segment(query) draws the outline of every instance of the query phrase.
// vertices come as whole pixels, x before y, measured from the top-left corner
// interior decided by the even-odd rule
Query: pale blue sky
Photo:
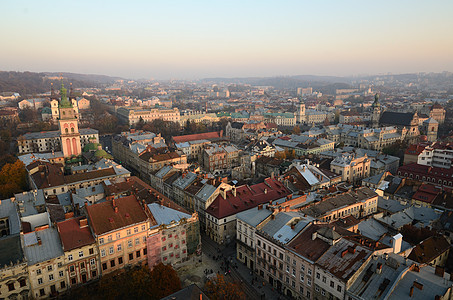
[[[373,1],[316,0],[308,1],[213,1],[44,1],[19,1],[2,0],[0,4],[0,34],[2,42],[0,48],[0,70],[59,71],[113,75],[134,78],[174,78],[189,79],[216,76],[263,76],[304,74],[325,75],[341,75],[414,72],[425,71],[453,71],[453,1],[417,1],[413,0]]]

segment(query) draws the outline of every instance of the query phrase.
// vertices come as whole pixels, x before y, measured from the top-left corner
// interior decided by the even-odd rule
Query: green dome
[[[83,152],[94,151],[98,150],[98,147],[102,145],[99,143],[89,143],[85,145],[83,149]]]
[[[112,155],[108,154],[105,150],[97,150],[94,154],[94,156],[98,158],[102,158],[113,159]]]

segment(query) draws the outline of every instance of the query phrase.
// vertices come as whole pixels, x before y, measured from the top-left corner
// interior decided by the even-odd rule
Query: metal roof
[[[64,255],[64,254],[57,230],[53,228],[49,228],[35,232],[28,233],[23,235],[25,247],[24,246],[25,253],[28,263],[28,265],[32,265],[58,257]]]

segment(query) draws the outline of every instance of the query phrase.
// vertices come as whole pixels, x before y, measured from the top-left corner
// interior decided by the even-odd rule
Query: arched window
[[[75,128],[71,127],[71,132],[74,133],[74,129]]]
[[[68,133],[68,128],[65,128],[65,133]]]

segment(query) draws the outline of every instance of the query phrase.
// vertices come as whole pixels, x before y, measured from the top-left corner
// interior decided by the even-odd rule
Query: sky
[[[0,37],[0,71],[67,72],[118,76],[127,78],[166,79],[196,79],[210,77],[284,76],[295,75],[325,75],[344,76],[370,74],[453,71],[453,0],[432,0],[354,1],[343,0],[279,1],[226,0],[186,1],[170,0],[156,1],[92,1],[1,0]]]

